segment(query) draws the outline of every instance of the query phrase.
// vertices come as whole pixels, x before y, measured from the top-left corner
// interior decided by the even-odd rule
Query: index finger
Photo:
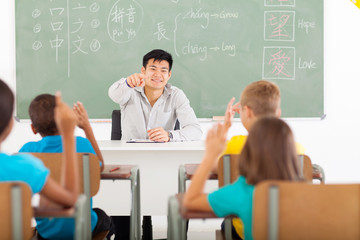
[[[141,73],[139,75],[140,79],[145,79],[146,77],[147,76]]]
[[[58,105],[62,103],[62,96],[60,91],[57,91],[55,94],[55,99],[56,105]]]
[[[233,103],[234,103],[235,99],[234,96],[233,99],[232,97],[227,106],[227,107],[226,111],[229,112],[227,111],[231,111]]]

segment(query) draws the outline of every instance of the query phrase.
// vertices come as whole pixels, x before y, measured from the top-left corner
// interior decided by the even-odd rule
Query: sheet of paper
[[[131,139],[126,142],[128,143],[163,143],[161,142],[153,141],[148,139]]]

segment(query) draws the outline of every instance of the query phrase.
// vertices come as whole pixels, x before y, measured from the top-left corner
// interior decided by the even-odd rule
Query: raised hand
[[[85,128],[90,126],[90,122],[89,121],[87,112],[82,103],[78,101],[78,102],[73,105],[73,110],[76,116],[77,123],[78,127],[84,130],[85,130]]]
[[[205,155],[207,155],[209,159],[211,159],[215,162],[221,155],[225,149],[227,141],[227,134],[229,127],[225,124],[220,123],[216,124],[208,131],[206,139],[206,146]]]
[[[76,124],[76,118],[75,114],[71,109],[70,107],[65,104],[62,100],[61,93],[57,92],[55,96],[56,104],[56,106],[54,110],[55,120],[58,129],[61,135],[68,134],[73,134]]]

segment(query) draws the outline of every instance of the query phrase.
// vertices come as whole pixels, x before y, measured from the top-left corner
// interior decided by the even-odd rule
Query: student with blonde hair
[[[241,121],[246,130],[249,132],[254,124],[260,117],[271,116],[279,118],[281,115],[281,96],[279,87],[275,83],[264,80],[253,82],[246,86],[240,97],[240,101],[232,106],[232,114],[237,113],[240,115]],[[233,136],[228,142],[224,154],[239,154],[242,150],[247,138],[246,134]],[[240,219],[234,217],[232,221],[233,231],[233,235],[235,239],[244,239],[243,225]],[[306,149],[300,144],[295,142],[297,154],[304,154]],[[222,229],[224,228],[224,224],[222,224]]]
[[[253,194],[256,184],[265,180],[301,180],[301,175],[293,135],[288,125],[283,121],[275,117],[266,116],[254,122],[246,142],[240,155],[239,164],[240,177],[232,184],[224,187],[210,194],[204,193],[204,186],[210,172],[225,149],[226,145],[226,136],[231,123],[228,122],[216,124],[208,133],[206,140],[206,150],[202,161],[193,177],[188,190],[185,194],[183,203],[186,208],[191,210],[212,211],[219,217],[224,217],[228,215],[235,215],[241,218],[244,226],[244,239],[248,240],[253,239],[252,234],[252,206]],[[231,118],[231,101],[226,112],[227,118]]]

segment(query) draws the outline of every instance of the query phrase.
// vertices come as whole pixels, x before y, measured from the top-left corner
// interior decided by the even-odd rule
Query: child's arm
[[[233,97],[229,102],[227,108],[225,112],[224,125],[229,129],[232,125],[232,121],[234,116],[236,112],[240,114],[239,112],[239,108],[240,104],[239,102],[233,105],[235,98]],[[212,172],[214,173],[218,173],[218,164],[214,164],[213,169],[212,167]],[[224,154],[224,153],[225,152],[221,153]],[[226,147],[224,150],[225,151]]]
[[[208,132],[206,140],[206,147],[205,154],[202,161],[200,165],[197,169],[193,177],[190,185],[188,190],[185,194],[183,202],[184,206],[189,209],[194,210],[208,211],[212,211],[207,199],[207,194],[204,193],[204,189],[205,183],[208,178],[209,174],[216,164],[218,159],[224,151],[226,144],[226,139],[228,130],[231,126],[231,122],[226,122],[223,124],[219,123],[213,126]],[[229,103],[228,107],[225,114],[228,119],[233,115],[231,109],[232,103],[234,100],[233,98]]]
[[[103,171],[104,167],[104,160],[96,140],[92,129],[90,123],[88,119],[88,115],[86,110],[81,102],[76,102],[78,103],[74,104],[73,109],[76,115],[77,119],[77,124],[80,128],[84,130],[86,137],[90,142],[93,148],[101,163],[101,171]]]
[[[41,192],[45,197],[59,204],[69,207],[74,205],[78,197],[79,191],[79,173],[75,150],[75,144],[74,131],[76,124],[76,118],[73,112],[66,104],[62,102],[60,93],[57,93],[56,96],[55,119],[56,124],[59,131],[62,136],[63,142],[63,161],[62,168],[61,185],[54,180],[50,177],[47,180]]]

